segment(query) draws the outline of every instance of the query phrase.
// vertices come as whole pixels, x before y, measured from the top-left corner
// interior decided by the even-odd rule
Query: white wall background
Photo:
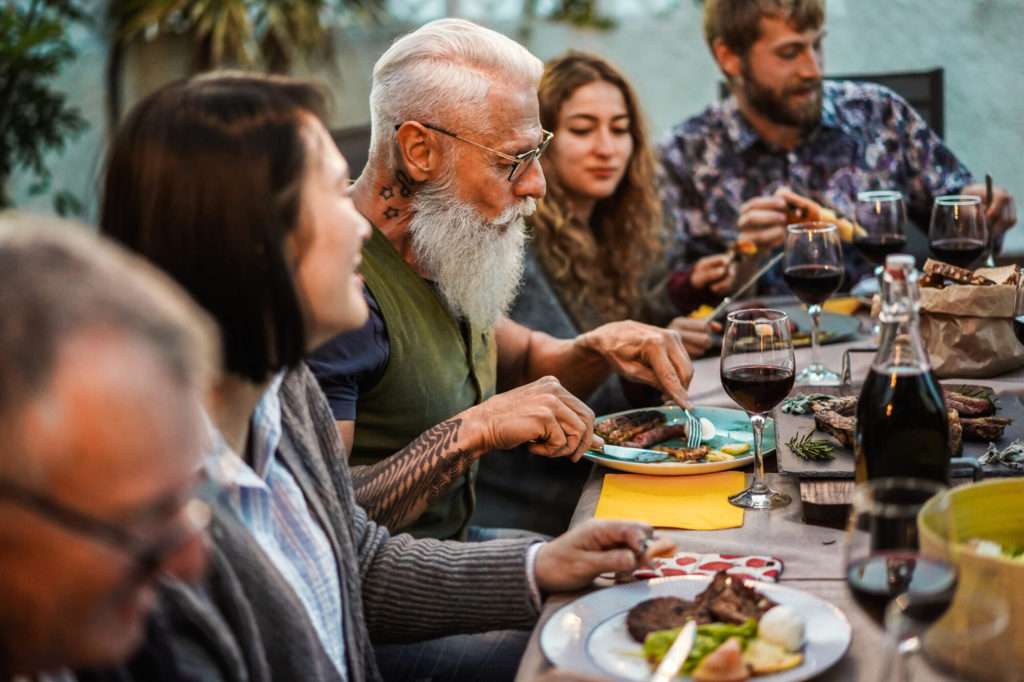
[[[920,70],[940,66],[945,69],[946,141],[978,177],[988,172],[1024,204],[1024,0],[827,0],[826,73]],[[572,47],[596,52],[610,58],[633,80],[655,136],[682,118],[698,112],[717,96],[719,74],[704,45],[700,29],[700,7],[692,0],[608,0],[602,10],[618,19],[618,27],[608,32],[576,28],[538,19],[524,34],[519,3],[491,0],[392,0],[388,7],[397,20],[389,26],[337,28],[335,62],[311,69],[311,74],[329,82],[335,94],[332,125],[343,126],[368,122],[367,98],[372,64],[394,36],[410,27],[450,12],[476,20],[520,39],[543,60]],[[82,56],[61,76],[59,84],[90,121],[91,128],[51,160],[55,188],[69,188],[85,200],[90,221],[95,219],[95,197],[104,144],[103,71],[106,60],[106,40],[95,32],[80,29],[73,36]],[[180,52],[144,46],[126,73],[127,88],[137,94],[181,69]],[[15,176],[12,183],[15,199],[22,205],[49,211],[49,199],[24,197],[29,180]],[[1009,236],[1005,251],[1024,254],[1024,228],[1018,226]]]

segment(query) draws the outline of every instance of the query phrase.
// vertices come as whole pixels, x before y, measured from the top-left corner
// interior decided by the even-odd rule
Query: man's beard
[[[788,87],[777,93],[768,86],[761,83],[753,76],[749,62],[745,60],[742,67],[742,89],[745,99],[754,110],[775,124],[796,127],[806,131],[817,125],[821,118],[822,100],[822,83],[820,79],[808,82],[795,87]],[[809,89],[814,89],[814,95],[800,106],[796,107],[791,106],[787,103],[791,95]]]
[[[442,296],[455,313],[464,316],[475,330],[490,330],[509,309],[517,292],[523,272],[525,237],[524,217],[535,211],[535,200],[529,197],[511,206],[494,219],[483,218],[475,207],[453,198],[452,183],[449,177],[419,189],[412,205],[413,214],[410,226],[413,253],[416,261],[426,274],[435,281]]]

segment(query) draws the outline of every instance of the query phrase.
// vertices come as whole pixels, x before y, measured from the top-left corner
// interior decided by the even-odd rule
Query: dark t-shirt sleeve
[[[355,420],[358,397],[372,388],[380,381],[387,366],[389,355],[389,342],[378,304],[368,289],[364,285],[364,296],[368,304],[370,318],[361,329],[339,335],[316,349],[305,359],[326,396],[335,419],[347,421]]]

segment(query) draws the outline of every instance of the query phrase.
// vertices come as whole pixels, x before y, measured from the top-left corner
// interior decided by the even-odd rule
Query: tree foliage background
[[[15,169],[22,168],[33,174],[34,180],[29,189],[31,195],[51,192],[52,175],[44,161],[45,152],[63,149],[66,140],[88,126],[78,109],[69,105],[65,94],[53,87],[52,82],[64,66],[77,56],[67,35],[72,23],[89,21],[84,2],[79,0],[13,0],[0,7],[0,209],[13,204],[6,187]],[[61,214],[81,212],[81,201],[70,192],[58,191],[53,194],[54,209]]]

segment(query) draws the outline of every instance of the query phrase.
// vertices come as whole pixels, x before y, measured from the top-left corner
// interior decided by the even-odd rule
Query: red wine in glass
[[[842,281],[843,273],[842,269],[831,265],[812,265],[800,265],[787,268],[784,272],[784,280],[792,292],[803,302],[809,305],[816,305],[824,302],[833,293],[838,289]]]
[[[986,249],[985,241],[969,238],[948,238],[936,240],[930,243],[930,248],[935,257],[942,261],[961,268],[967,268],[981,257]]]
[[[946,611],[953,597],[957,581],[955,570],[947,563],[920,555],[908,550],[879,551],[867,557],[850,562],[847,568],[847,583],[852,595],[860,607],[881,625],[885,608],[894,597],[900,600],[901,611],[914,620],[923,623],[935,622]]]
[[[723,386],[730,397],[746,411],[752,413],[764,413],[771,410],[788,395],[794,385],[794,370],[785,368],[761,365],[734,367],[723,371],[721,375]]]
[[[853,243],[859,254],[869,263],[876,266],[884,264],[886,256],[892,253],[900,252],[905,248],[907,240],[906,236],[902,234],[871,234],[862,236],[855,236]]]

